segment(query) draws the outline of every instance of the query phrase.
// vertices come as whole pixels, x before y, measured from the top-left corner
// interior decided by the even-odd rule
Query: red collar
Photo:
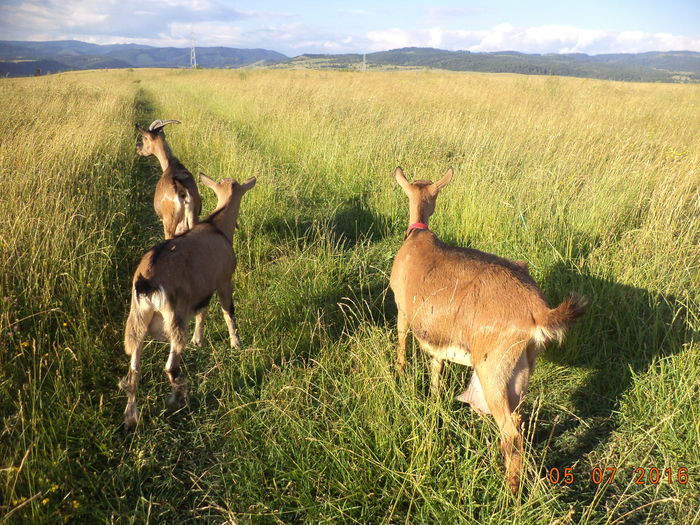
[[[408,227],[408,231],[410,231],[414,229],[428,230],[429,229],[427,225],[423,223],[418,222],[412,224]]]

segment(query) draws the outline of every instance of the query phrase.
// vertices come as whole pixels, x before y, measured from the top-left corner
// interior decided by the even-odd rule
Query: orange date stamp
[[[652,467],[648,468],[641,467],[637,467],[631,470],[633,482],[638,485],[666,483],[677,483],[683,485],[687,484],[689,480],[688,468],[682,467],[677,469]],[[611,484],[615,479],[619,472],[625,472],[625,470],[614,467],[594,467],[589,474],[590,481],[594,484],[599,485],[603,483]],[[552,485],[558,484],[571,485],[575,480],[577,475],[574,472],[572,467],[565,467],[561,469],[554,467],[548,470],[547,478]]]

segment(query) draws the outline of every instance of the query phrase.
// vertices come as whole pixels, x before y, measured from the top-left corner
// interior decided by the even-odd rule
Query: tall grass
[[[700,228],[698,87],[617,83],[594,80],[437,72],[343,73],[308,71],[143,71],[77,73],[0,82],[0,205],[0,277],[1,508],[7,522],[297,522],[698,523],[700,415],[696,402],[700,385]],[[529,445],[524,494],[514,501],[504,483],[496,425],[451,402],[471,372],[458,366],[448,367],[441,400],[428,397],[425,358],[415,350],[406,377],[394,376],[395,312],[387,287],[390,265],[408,221],[407,202],[390,175],[397,164],[415,178],[435,179],[453,164],[457,176],[441,195],[431,227],[443,240],[526,261],[552,304],[572,290],[591,296],[592,310],[563,347],[550,349],[539,361],[527,399]],[[158,169],[154,161],[135,157],[133,122],[148,123],[156,118],[177,118],[184,123],[166,130],[173,151],[192,172],[202,171],[215,178],[258,176],[258,186],[245,197],[234,244],[239,260],[234,293],[244,348],[230,351],[221,315],[213,310],[205,330],[206,345],[184,355],[190,393],[189,406],[175,414],[165,411],[164,345],[152,342],[146,347],[140,400],[144,417],[134,434],[122,435],[119,425],[125,400],[115,385],[128,366],[120,344],[131,275],[137,259],[162,235],[150,203]],[[672,481],[635,483],[634,467],[672,469]],[[572,485],[549,483],[548,469],[571,467],[576,477]],[[591,482],[594,468],[618,467],[613,484]],[[205,210],[212,210],[214,199],[204,187]],[[677,482],[680,468],[688,468],[688,483]]]

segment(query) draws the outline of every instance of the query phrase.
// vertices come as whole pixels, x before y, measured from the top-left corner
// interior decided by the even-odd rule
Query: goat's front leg
[[[227,325],[230,338],[230,348],[238,348],[242,345],[238,335],[235,312],[232,296],[232,287],[230,282],[227,282],[219,287],[217,291],[225,320]]]
[[[401,310],[399,308],[397,316],[398,345],[396,350],[397,356],[397,368],[400,373],[405,369],[406,343],[408,328],[408,322],[406,314]]]

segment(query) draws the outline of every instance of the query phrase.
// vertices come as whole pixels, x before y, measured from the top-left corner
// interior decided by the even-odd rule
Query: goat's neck
[[[423,203],[416,203],[410,202],[410,215],[409,224],[422,223],[428,226],[429,215],[425,212],[424,208]]]
[[[240,204],[241,200],[240,196],[233,196],[227,203],[213,212],[212,223],[229,241],[232,241],[233,235],[235,230],[237,218],[239,214]]]
[[[162,141],[157,141],[155,149],[154,154],[157,158],[161,166],[163,172],[167,171],[168,168],[176,166],[179,162],[177,158],[173,155],[169,147],[163,139]]]

